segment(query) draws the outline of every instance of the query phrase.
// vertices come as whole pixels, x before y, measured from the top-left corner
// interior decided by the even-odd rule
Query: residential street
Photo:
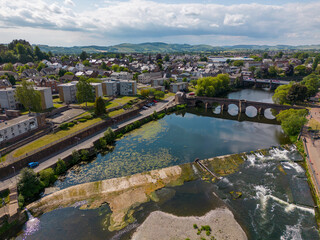
[[[107,128],[102,130],[89,137],[84,139],[62,151],[48,157],[47,159],[40,163],[38,167],[34,169],[37,173],[38,172],[51,166],[58,161],[59,158],[64,158],[72,153],[73,150],[78,150],[84,148],[89,148],[93,142],[104,136],[104,132],[105,132]],[[148,115],[150,115],[155,111],[161,111],[174,101],[174,95],[164,100],[157,103],[153,106],[145,110],[141,110],[139,115],[130,119],[120,123],[121,124],[113,125],[112,127],[114,130],[123,126],[129,124],[142,118]],[[13,173],[10,178],[0,180],[0,191],[7,188],[12,184],[16,183],[18,177],[16,173],[15,177]]]

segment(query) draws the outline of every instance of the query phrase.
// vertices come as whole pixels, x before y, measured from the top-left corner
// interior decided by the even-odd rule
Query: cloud
[[[181,3],[177,4],[156,2],[148,0],[106,1],[91,9],[75,9],[73,0],[64,0],[62,5],[56,2],[41,0],[31,0],[27,2],[23,0],[2,0],[0,11],[0,34],[2,28],[33,28],[34,35],[41,34],[41,29],[80,32],[103,39],[125,42],[135,42],[145,39],[156,41],[160,39],[181,40],[203,43],[205,35],[208,44],[209,39],[220,39],[222,44],[225,44],[224,39],[245,41],[266,42],[270,41],[284,43],[307,41],[317,43],[320,33],[320,14],[320,3],[294,3],[282,5],[246,4],[229,5],[213,4]]]
[[[71,0],[64,0],[64,4],[66,5],[75,6],[74,2]]]

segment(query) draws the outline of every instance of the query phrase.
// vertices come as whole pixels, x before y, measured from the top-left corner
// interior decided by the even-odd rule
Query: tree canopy
[[[102,97],[98,97],[97,99],[96,97],[95,106],[95,114],[98,115],[98,116],[103,114],[106,113],[106,109],[105,102]]]
[[[224,93],[228,91],[230,88],[229,83],[230,85],[230,82],[229,75],[225,74],[220,74],[216,77],[207,77],[198,79],[197,84],[197,95],[200,96],[214,97]]]
[[[306,115],[308,114],[307,110],[303,109],[299,110],[293,109],[288,109],[290,110],[286,110],[282,111],[276,116],[277,120],[281,122],[281,124],[282,128],[286,134],[292,137],[298,135],[301,130],[302,126],[307,122]]]
[[[86,78],[80,77],[79,81],[76,85],[77,89],[76,96],[78,103],[82,103],[85,102],[87,107],[87,102],[92,102],[94,99],[93,87],[91,86],[89,82]]]
[[[41,111],[41,96],[39,92],[34,89],[34,83],[32,82],[28,82],[24,80],[23,79],[21,86],[19,86],[16,88],[15,95],[18,101],[24,106],[26,110],[30,111],[34,111],[37,112]]]

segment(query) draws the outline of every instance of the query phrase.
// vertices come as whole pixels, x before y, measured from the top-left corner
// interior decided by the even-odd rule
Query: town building
[[[157,79],[162,78],[162,73],[160,72],[152,72],[150,73],[143,73],[139,75],[138,76],[138,82],[141,83],[146,84],[150,83],[153,79]]]
[[[103,95],[102,84],[100,83],[90,83],[90,84],[93,88],[93,93],[94,91],[95,98],[102,97],[103,97]]]
[[[77,102],[76,101],[76,85],[71,83],[67,83],[65,84],[61,84],[58,86],[59,90],[59,96],[60,100],[68,104]]]
[[[109,97],[110,96],[117,96],[118,94],[117,81],[108,80],[103,82],[102,83],[102,87],[103,95],[105,95]]]
[[[130,95],[136,95],[137,93],[137,85],[136,81],[130,80],[121,80],[119,81],[120,89],[120,95],[125,95],[123,96]]]
[[[131,73],[125,72],[114,72],[109,76],[115,79],[122,80],[132,80],[133,76]]]
[[[38,124],[36,116],[33,116],[25,115],[0,123],[0,144],[10,140],[24,134],[25,135],[31,131],[36,129],[38,128]]]
[[[186,82],[181,82],[177,83],[171,83],[170,86],[170,91],[174,93],[177,93],[179,91],[183,91],[187,90],[188,86],[188,83]]]
[[[4,89],[0,89],[0,107],[4,109],[16,109],[16,102],[17,104],[15,97],[15,89],[13,88],[6,88]]]
[[[53,108],[53,106],[52,91],[50,87],[34,87],[35,90],[39,92],[40,92],[41,100],[41,106],[42,110]]]

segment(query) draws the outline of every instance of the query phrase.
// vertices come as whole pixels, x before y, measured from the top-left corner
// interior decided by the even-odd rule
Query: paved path
[[[85,148],[89,148],[93,142],[104,136],[104,132],[108,129],[106,128],[82,140],[69,147],[68,148],[48,157],[47,159],[40,163],[38,167],[34,169],[36,173],[51,166],[58,161],[59,158],[63,159],[69,155],[72,154],[73,150],[77,150]],[[160,111],[172,104],[174,100],[174,95],[165,100],[157,103],[156,105],[151,107],[146,110],[141,110],[139,115],[128,120],[124,121],[119,124],[113,125],[112,127],[114,130],[138,120],[148,115],[150,115],[155,111]],[[18,177],[17,175],[13,175],[8,178],[0,180],[0,191],[7,188],[12,184],[15,184]]]
[[[317,189],[319,195],[320,193],[320,140],[318,139],[312,139],[310,135],[310,134],[305,133],[303,134],[306,140],[305,144],[307,147],[307,153],[309,156],[308,163],[311,169],[310,174],[314,177],[315,181],[314,185]],[[320,109],[318,108],[312,108],[310,111],[310,116],[309,114],[308,119],[312,118],[316,120],[320,123]]]

